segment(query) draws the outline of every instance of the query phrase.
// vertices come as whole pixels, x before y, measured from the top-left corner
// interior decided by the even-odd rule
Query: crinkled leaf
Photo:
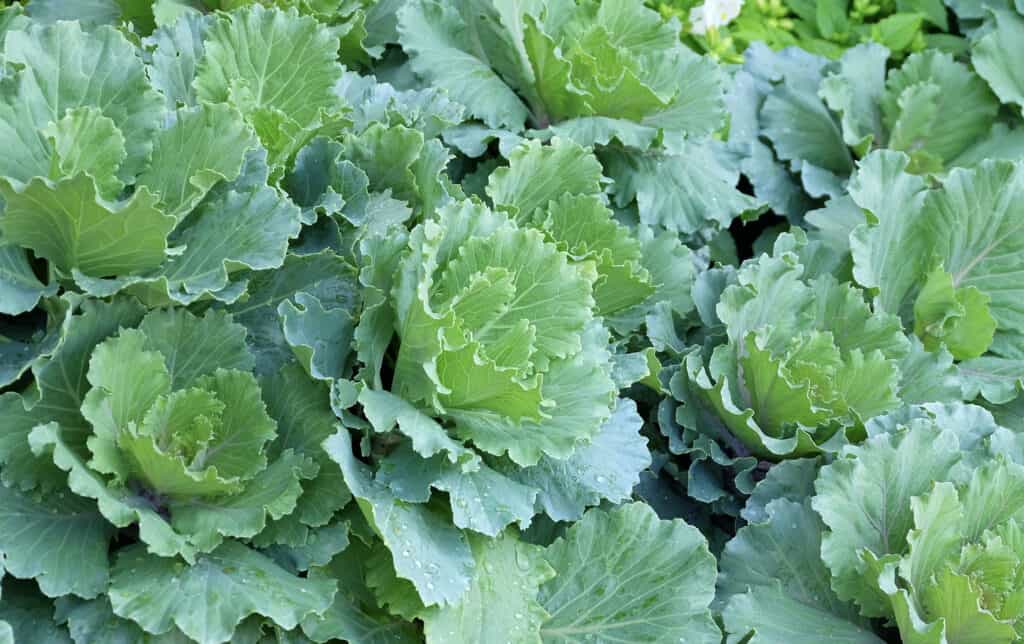
[[[367,518],[393,554],[395,570],[399,576],[412,582],[425,605],[448,605],[456,603],[468,589],[474,565],[471,551],[464,535],[447,523],[445,519],[427,507],[407,504],[396,499],[387,488],[373,481],[366,465],[358,461],[352,451],[351,438],[347,431],[342,431],[324,441],[324,449],[341,466],[346,482]]]
[[[158,266],[164,259],[167,248],[167,238],[175,221],[156,207],[157,198],[143,187],[125,202],[115,204],[104,200],[98,195],[95,181],[87,175],[79,175],[53,182],[37,177],[19,189],[6,180],[0,181],[0,193],[6,201],[6,210],[0,226],[6,241],[30,248],[68,275],[74,268],[85,275],[100,278],[141,272]]]
[[[323,612],[329,606],[336,591],[335,582],[326,579],[310,580],[291,575],[264,556],[237,542],[230,541],[187,567],[171,559],[153,558],[138,546],[121,550],[113,569],[109,596],[115,613],[138,623],[145,631],[156,634],[166,633],[175,626],[191,638],[206,642],[223,642],[229,640],[236,626],[246,617],[253,614],[265,616],[285,629],[295,628],[306,615]]]

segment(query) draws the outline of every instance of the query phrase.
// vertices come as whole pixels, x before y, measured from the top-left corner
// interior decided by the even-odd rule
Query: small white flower
[[[703,4],[691,9],[689,17],[691,25],[691,32],[698,35],[703,35],[710,29],[716,29],[726,25],[738,16],[743,4],[743,0],[706,0]]]

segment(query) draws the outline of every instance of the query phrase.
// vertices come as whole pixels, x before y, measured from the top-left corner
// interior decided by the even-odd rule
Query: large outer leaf
[[[953,288],[974,288],[991,297],[990,310],[1000,330],[1024,332],[1024,286],[1021,282],[1020,256],[1024,249],[1024,165],[998,161],[985,161],[973,170],[956,169],[951,172],[940,190],[932,193],[926,201],[922,214],[922,232],[942,261],[944,269],[953,275]]]
[[[646,152],[612,148],[601,154],[608,174],[614,181],[612,192],[618,205],[623,208],[635,199],[643,224],[662,226],[671,231],[687,235],[726,226],[739,215],[759,210],[760,206],[757,200],[736,190],[739,172],[727,167],[716,157],[715,141],[696,139],[678,143],[679,149],[669,153],[654,150]]]
[[[239,113],[225,105],[204,105],[196,109],[177,111],[174,124],[159,132],[155,140],[151,163],[137,179],[137,183],[148,187],[159,196],[164,211],[180,220],[198,204],[213,185],[222,180],[230,181],[236,179],[241,172],[246,152],[258,145],[258,141]]]
[[[977,71],[988,83],[997,96],[1005,103],[1013,103],[1024,109],[1024,79],[1021,75],[1019,67],[1012,62],[1021,56],[1021,44],[1024,39],[1024,18],[1013,11],[995,9],[992,13],[995,21],[995,29],[983,36],[974,44],[971,60]]]
[[[950,477],[952,468],[961,458],[960,444],[954,431],[941,430],[931,423],[923,423],[898,433],[875,436],[860,446],[849,446],[834,463],[823,468],[816,484],[817,494],[811,503],[829,529],[823,536],[821,554],[833,577],[832,587],[840,599],[857,601],[863,615],[871,617],[889,615],[888,600],[875,583],[867,561],[887,560],[901,556],[907,545],[907,535],[913,524],[909,498],[926,492],[934,481]]]
[[[802,87],[783,84],[773,89],[765,100],[760,114],[765,135],[771,140],[779,157],[794,164],[808,164],[842,176],[853,170],[853,159],[843,139],[841,128],[816,92]]]
[[[425,506],[407,504],[395,498],[388,489],[372,479],[369,468],[353,455],[352,440],[347,431],[342,431],[324,441],[324,450],[341,466],[346,482],[367,518],[393,554],[395,572],[402,578],[412,582],[425,606],[455,604],[468,590],[474,565],[471,551],[463,533],[450,525],[442,516]]]
[[[38,499],[0,484],[0,550],[4,555],[3,565],[11,575],[21,578],[35,578],[46,595],[54,597],[69,594],[92,598],[105,591],[108,577],[107,547],[114,530],[87,500],[66,493]]]
[[[0,180],[0,193],[7,202],[5,215],[0,221],[0,227],[6,240],[32,249],[66,274],[75,269],[86,275],[100,278],[141,272],[156,267],[164,260],[168,235],[176,222],[156,207],[157,198],[145,188],[140,189],[126,202],[119,204],[109,203],[99,197],[94,180],[87,175],[80,175],[54,182],[37,177],[20,189],[5,180]]]
[[[120,618],[114,614],[106,597],[102,597],[91,601],[78,601],[65,598],[58,602],[54,618],[66,623],[72,638],[77,644],[84,644],[90,642],[107,642],[111,644],[189,644],[192,640],[184,635],[177,628],[161,636],[155,636],[144,631],[132,621]]]
[[[93,279],[79,272],[75,273],[76,282],[93,296],[105,296],[127,290],[156,305],[174,303],[188,304],[211,295],[229,303],[236,301],[244,293],[246,280],[232,281],[232,277],[241,273],[241,269],[264,270],[281,267],[287,253],[289,240],[297,236],[301,228],[301,210],[275,188],[264,185],[241,192],[228,188],[207,199],[175,232],[174,241],[182,246],[159,268],[144,275],[111,280]]]
[[[191,12],[181,19],[161,27],[143,41],[145,46],[152,48],[147,67],[149,77],[153,86],[165,96],[169,108],[174,109],[180,106],[192,106],[196,104],[196,92],[192,82],[195,76],[197,66],[205,50],[204,41],[208,27],[212,21],[211,17]]]
[[[846,51],[839,62],[839,70],[828,75],[821,83],[820,95],[832,110],[840,114],[844,142],[849,146],[859,148],[872,142],[885,140],[881,120],[881,113],[878,103],[885,90],[885,80],[886,64],[889,53],[886,48],[876,43],[869,43],[856,46]]]
[[[527,118],[528,110],[512,89],[491,67],[483,50],[483,41],[473,41],[474,31],[464,20],[457,9],[444,0],[416,0],[406,4],[399,13],[399,33],[403,47],[412,54],[412,65],[416,72],[430,79],[434,84],[447,90],[454,100],[466,106],[472,114],[494,128],[509,127],[519,129]]]
[[[325,567],[312,569],[308,575],[310,579],[332,579],[338,581],[338,590],[331,605],[322,615],[312,614],[303,619],[302,630],[314,642],[327,642],[339,638],[362,644],[415,644],[423,640],[417,627],[393,616],[379,606],[377,597],[367,583],[367,570],[371,552],[370,547],[357,539]]]
[[[516,644],[541,644],[540,629],[548,614],[537,600],[537,593],[540,586],[554,576],[554,571],[544,558],[542,548],[518,540],[510,533],[491,539],[475,536],[469,538],[477,566],[469,590],[460,602],[454,606],[429,608],[421,616],[427,641],[432,643],[455,642],[489,642],[504,641]]]
[[[511,465],[502,469],[513,479],[539,490],[537,501],[539,507],[556,521],[579,520],[588,506],[597,505],[604,499],[616,504],[628,499],[639,480],[639,475],[651,462],[645,439],[639,432],[643,423],[636,411],[636,404],[630,399],[620,399],[614,412],[588,444],[577,447],[566,460],[545,457],[535,466],[523,468]]]
[[[739,642],[751,630],[755,635],[748,641],[768,643],[782,641],[811,644],[824,641],[864,644],[880,644],[881,640],[873,635],[866,621],[860,618],[853,604],[840,601],[830,587],[830,572],[820,558],[822,523],[807,504],[778,498],[767,505],[764,523],[747,525],[727,544],[722,556],[719,583],[719,599],[729,601],[723,615],[727,631]]]
[[[850,181],[850,193],[857,205],[871,213],[874,222],[859,225],[850,235],[850,244],[854,262],[853,276],[861,286],[880,289],[875,304],[876,309],[899,315],[909,304],[908,298],[923,271],[930,251],[927,239],[921,232],[921,213],[926,191],[926,184],[920,177],[905,173],[909,158],[897,152],[879,151],[871,154],[862,161],[860,168]]]
[[[908,154],[920,150],[945,161],[953,159],[987,132],[998,109],[998,102],[983,81],[965,65],[954,60],[951,54],[935,50],[929,50],[910,55],[899,69],[891,72],[887,80],[887,91],[881,105],[886,125],[893,128],[900,119],[921,120],[921,105],[915,106],[917,111],[903,112],[900,99],[916,89],[930,84],[937,89],[935,96],[926,103],[927,108],[934,111],[933,126],[921,132],[927,136],[906,142]]]
[[[336,583],[327,579],[308,580],[291,575],[268,558],[237,542],[231,541],[187,567],[171,559],[156,558],[146,554],[140,546],[121,550],[113,570],[109,595],[114,612],[138,623],[147,633],[164,634],[176,626],[184,633],[199,642],[213,644],[228,641],[236,627],[244,618],[252,614],[265,616],[285,629],[293,629],[305,616],[326,611],[336,591]]]
[[[67,629],[53,622],[53,603],[30,584],[13,584],[9,582],[4,583],[3,600],[0,604],[0,640],[6,644],[16,644],[27,639],[31,641],[41,641],[54,644],[70,644],[72,640],[68,636]]]
[[[707,608],[714,594],[715,563],[703,537],[696,529],[680,520],[661,521],[647,505],[633,503],[608,511],[593,509],[563,537],[549,547],[545,556],[557,573],[555,578],[541,587],[539,600],[551,616],[542,626],[541,635],[544,642],[578,642],[592,638],[600,641],[673,642],[683,641],[704,644],[717,644],[722,637]]]
[[[200,61],[195,84],[199,101],[231,102],[248,115],[261,108],[269,108],[287,115],[302,127],[318,119],[320,110],[334,110],[340,105],[332,89],[344,70],[336,60],[338,42],[331,32],[311,17],[298,15],[294,10],[287,12],[254,4],[242,10],[222,17],[209,28],[205,45],[205,55]]]
[[[23,31],[12,31],[4,41],[7,61],[26,65],[26,70],[20,77],[18,100],[30,114],[30,123],[37,129],[63,118],[66,110],[81,106],[98,106],[105,116],[110,118],[124,137],[128,157],[120,169],[121,177],[128,180],[141,169],[151,148],[152,135],[160,124],[163,100],[149,85],[142,62],[132,44],[117,30],[106,26],[85,32],[77,22],[60,22],[45,26],[34,25]],[[0,173],[26,182],[33,175],[47,176],[46,166],[27,175],[23,172],[4,170]]]
[[[285,363],[294,359],[294,355],[285,338],[278,311],[283,302],[302,292],[316,297],[322,307],[332,309],[355,310],[357,290],[353,269],[345,260],[330,251],[306,255],[287,254],[282,266],[276,270],[253,273],[249,285],[247,298],[229,307],[234,319],[246,327],[249,347],[255,358],[257,374],[264,375],[275,373]]]

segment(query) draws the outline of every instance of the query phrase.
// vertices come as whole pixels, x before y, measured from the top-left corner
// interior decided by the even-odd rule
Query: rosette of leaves
[[[1000,104],[981,77],[965,64],[940,51],[928,50],[908,56],[898,67],[888,68],[889,51],[880,45],[867,43],[848,50],[836,62],[793,48],[776,53],[759,44],[749,49],[743,71],[738,73],[730,102],[734,118],[729,140],[747,155],[741,165],[758,195],[779,212],[797,221],[824,197],[841,198],[857,160],[876,148],[903,151],[910,156],[909,170],[917,174],[942,173],[956,167],[971,167],[984,158],[1019,158],[1021,134],[996,117]]]
[[[587,506],[626,500],[649,459],[634,403],[617,399],[608,332],[595,315],[594,285],[599,276],[592,261],[578,261],[536,229],[518,226],[512,218],[474,201],[449,202],[404,236],[399,229],[363,241],[376,247],[360,277],[369,291],[355,336],[363,373],[346,402],[339,396],[335,406],[356,403],[342,418],[365,437],[353,447],[347,433],[338,434],[329,450],[341,465],[348,483],[388,551],[383,570],[412,585],[417,601],[428,607],[459,604],[475,572],[473,543],[527,526],[541,513],[557,521],[579,520]]]
[[[1024,242],[1019,223],[1018,206],[1024,168],[1020,162],[985,160],[972,169],[955,169],[935,188],[907,170],[912,160],[902,153],[876,152],[865,159],[850,185],[850,199],[867,213],[851,218],[848,236],[855,280],[864,287],[877,289],[874,309],[902,316],[907,331],[912,330],[933,355],[951,355],[957,362],[965,401],[980,396],[992,404],[1005,404],[1019,395],[1024,351],[1024,319],[1021,314],[1015,259]]]
[[[723,290],[715,311],[726,332],[727,341],[713,348],[706,362],[699,348],[688,353],[671,384],[675,396],[686,404],[677,415],[685,426],[713,435],[717,432],[723,442],[738,440],[749,453],[770,460],[814,455],[839,449],[846,441],[863,434],[863,422],[900,405],[901,361],[911,349],[896,315],[872,311],[859,287],[840,282],[813,260],[816,243],[809,245],[799,229],[779,237],[772,252],[744,263],[734,283]],[[700,410],[710,411],[714,422],[709,424]]]
[[[580,2],[553,0],[524,4],[495,0],[466,3],[447,0],[417,0],[404,6],[399,17],[400,44],[409,56],[410,69],[435,87],[443,88],[481,124],[470,124],[445,135],[447,140],[472,158],[482,155],[491,139],[506,141],[522,134],[543,138],[559,136],[586,146],[598,146],[605,174],[614,180],[612,191],[619,208],[636,204],[641,222],[689,235],[725,227],[738,214],[756,211],[758,204],[735,189],[739,174],[706,136],[723,125],[723,78],[713,62],[694,53],[678,42],[678,23],[664,23],[657,14],[636,1]],[[701,190],[686,189],[700,184]]]
[[[44,25],[28,21],[9,31],[4,40],[4,59],[14,65],[4,85],[0,108],[5,115],[0,135],[12,151],[0,167],[0,189],[6,205],[0,218],[5,270],[0,275],[6,312],[25,312],[60,285],[103,297],[124,290],[154,305],[214,298],[230,303],[244,294],[246,283],[238,274],[280,267],[289,243],[310,220],[273,184],[306,140],[344,124],[344,101],[332,91],[344,68],[337,62],[337,40],[311,17],[254,6],[215,18],[187,16],[156,31],[143,50],[108,25],[86,31],[75,21]],[[257,51],[277,61],[288,41],[306,45],[287,49],[288,63],[307,70],[301,78],[241,55],[242,51]],[[32,260],[46,262],[41,272]]]
[[[11,586],[16,597],[43,607],[30,614],[51,624],[54,601],[77,643],[111,632],[132,641],[159,636],[181,641],[224,642],[239,628],[259,633],[263,626],[288,631],[333,605],[337,585],[333,579],[301,577],[298,573],[326,563],[347,545],[347,523],[337,513],[351,500],[338,468],[318,446],[335,428],[325,388],[308,379],[296,364],[258,381],[251,369],[255,361],[246,344],[246,330],[223,312],[209,311],[200,318],[183,309],[146,311],[135,299],[116,298],[109,302],[87,300],[71,307],[61,344],[47,360],[33,367],[34,386],[30,391],[0,395],[5,426],[0,443],[1,504],[0,547],[7,575],[35,583],[5,585],[5,603]],[[29,632],[15,627],[19,639]]]
[[[726,630],[739,639],[753,631],[753,641],[772,641],[773,634],[830,632],[856,642],[879,642],[868,619],[884,619],[897,626],[902,642],[955,644],[979,637],[992,642],[1018,641],[1021,615],[1017,598],[1021,576],[1019,538],[1024,480],[1018,435],[996,424],[989,413],[975,406],[927,404],[878,418],[869,425],[870,439],[858,446],[847,446],[834,463],[822,467],[815,480],[812,464],[802,464],[765,481],[765,504],[749,516],[754,521],[729,544],[723,557],[718,596],[727,603],[723,614]],[[804,584],[789,583],[778,567],[798,560]]]

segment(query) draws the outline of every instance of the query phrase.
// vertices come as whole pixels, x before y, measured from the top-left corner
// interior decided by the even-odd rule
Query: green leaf
[[[388,392],[371,389],[367,387],[360,392],[358,401],[363,407],[364,414],[376,432],[384,433],[397,429],[411,439],[414,450],[425,458],[444,452],[450,462],[463,464],[466,469],[471,469],[479,462],[479,457],[469,449],[449,437],[444,427],[406,401]]]
[[[542,640],[553,642],[570,642],[592,637],[597,639],[654,642],[678,642],[680,638],[690,641],[711,644],[720,642],[722,636],[707,609],[714,595],[715,562],[701,533],[681,520],[661,521],[647,505],[632,503],[608,511],[593,509],[548,548],[545,557],[558,574],[540,588],[539,602],[552,615],[541,627]]]
[[[49,644],[70,644],[72,640],[68,636],[67,630],[53,621],[53,601],[41,595],[34,584],[21,583],[15,584],[8,582],[4,584],[3,600],[0,604],[0,639],[10,637],[5,644],[19,642],[29,637],[33,641],[43,641]]]
[[[528,141],[514,148],[508,155],[509,166],[496,169],[488,179],[487,194],[496,206],[508,209],[520,221],[564,195],[601,195],[603,181],[601,164],[592,152],[573,142],[555,138],[546,146],[537,141]]]
[[[212,294],[228,302],[233,302],[243,293],[245,282],[232,282],[231,277],[242,269],[263,270],[280,267],[286,256],[289,240],[297,236],[301,227],[301,210],[273,188],[265,186],[242,193],[229,189],[202,204],[175,233],[175,241],[179,247],[158,270],[143,276],[119,280],[95,280],[76,273],[76,281],[93,295],[104,296],[126,289],[158,304],[175,302],[187,304]]]
[[[18,76],[18,100],[32,116],[21,124],[41,128],[64,119],[67,109],[92,106],[100,109],[103,115],[111,120],[123,137],[127,155],[119,170],[119,176],[126,181],[134,177],[144,165],[151,150],[153,135],[161,123],[163,98],[149,86],[144,67],[133,45],[117,30],[106,25],[86,32],[78,22],[62,21],[47,25],[35,25],[7,34],[4,45],[6,61],[26,65],[26,70]],[[34,176],[47,176],[49,167],[36,168],[36,172],[26,174],[23,170],[9,171],[6,167],[0,173],[23,182]]]
[[[900,68],[891,72],[887,80],[887,90],[881,104],[885,124],[891,131],[900,118],[918,119],[913,113],[905,114],[900,102],[906,91],[922,84],[930,84],[937,88],[934,102],[928,107],[934,111],[934,126],[923,130],[927,137],[904,141],[912,147],[905,148],[909,152],[920,151],[945,162],[954,158],[987,132],[998,108],[998,103],[982,79],[961,63],[954,61],[952,55],[934,50],[911,54]]]
[[[501,473],[481,463],[475,469],[468,471],[446,462],[439,455],[424,461],[405,444],[380,461],[376,480],[387,485],[402,501],[420,503],[430,500],[431,487],[447,492],[451,507],[453,523],[458,527],[490,536],[496,536],[509,525],[516,522],[523,527],[528,526],[535,513],[535,500],[538,492],[534,487],[518,483],[510,473]]]
[[[381,192],[390,191],[396,198],[406,202],[417,212],[431,213],[438,204],[444,189],[438,177],[448,159],[447,151],[434,140],[425,139],[423,132],[400,125],[386,127],[379,123],[374,123],[361,134],[346,136],[340,157],[355,165],[367,175],[370,190]]]
[[[223,642],[230,639],[236,626],[249,615],[262,615],[287,630],[296,627],[304,617],[327,610],[336,591],[335,582],[326,579],[310,580],[293,576],[262,555],[237,542],[229,541],[213,552],[198,559],[195,564],[185,566],[171,559],[153,558],[138,546],[121,550],[113,569],[109,594],[114,613],[138,623],[148,633],[163,634],[176,627],[189,637],[202,642]]]
[[[119,618],[113,613],[108,599],[104,598],[88,601],[80,601],[63,598],[57,604],[56,618],[66,623],[72,638],[77,644],[98,641],[117,643],[137,642],[141,644],[186,644],[190,640],[176,628],[162,636],[154,636],[144,631],[132,621]]]
[[[845,52],[839,62],[839,70],[831,73],[822,81],[819,94],[831,110],[841,115],[842,133],[845,144],[859,150],[876,141],[884,140],[880,108],[878,104],[885,90],[886,63],[890,52],[874,42],[853,47]]]
[[[999,329],[1024,330],[1024,293],[1014,287],[1014,268],[1008,258],[1024,248],[1024,227],[1019,226],[1016,205],[1024,185],[1024,166],[998,161],[986,161],[973,170],[956,169],[950,173],[942,190],[931,193],[922,213],[924,233],[935,248],[942,249],[944,269],[952,275],[953,289],[974,289],[990,297],[989,311]],[[958,234],[967,226],[977,232],[970,235]]]
[[[848,175],[854,168],[852,156],[847,148],[839,125],[818,96],[816,92],[795,84],[783,84],[776,86],[768,95],[759,114],[764,134],[770,139],[779,158],[788,162],[809,164],[840,176]]]
[[[125,185],[115,175],[127,156],[124,137],[111,119],[104,116],[100,109],[91,106],[71,109],[58,121],[49,124],[40,131],[49,141],[53,148],[53,164],[59,168],[59,176],[69,177],[82,173],[92,177],[96,182],[98,193],[105,198],[114,200]]]
[[[897,53],[912,49],[922,33],[922,28],[924,17],[916,13],[896,13],[886,17],[871,26],[872,39]]]
[[[3,324],[3,333],[0,337],[0,387],[6,387],[17,381],[32,368],[47,358],[59,346],[64,324],[69,316],[70,310],[59,311],[62,306],[58,305],[46,327],[31,323],[20,324],[16,321],[12,324]]]
[[[413,69],[446,91],[456,101],[466,106],[471,114],[493,128],[520,127],[527,118],[528,110],[514,92],[491,67],[484,52],[484,41],[474,41],[475,29],[465,23],[457,8],[439,0],[417,0],[404,5],[398,15],[398,29],[403,48],[411,53]]]
[[[367,466],[356,459],[352,451],[351,438],[347,431],[341,431],[324,441],[324,449],[341,467],[348,485],[368,520],[393,554],[395,570],[399,577],[412,582],[424,604],[444,606],[456,603],[468,590],[474,565],[472,555],[464,534],[450,525],[445,518],[424,506],[406,504],[396,499],[387,488],[374,481]]]
[[[258,141],[239,113],[225,105],[203,105],[198,108],[177,110],[173,124],[157,133],[150,164],[136,180],[139,185],[146,186],[155,194],[159,195],[164,211],[179,221],[197,206],[213,185],[221,181],[231,181],[239,177],[246,152],[258,145]]]
[[[0,552],[4,553],[4,568],[13,576],[24,579],[36,579],[43,593],[50,597],[72,594],[87,598],[94,597],[105,591],[108,579],[107,549],[114,530],[86,499],[64,493],[37,498],[0,484]]]
[[[338,590],[331,605],[322,615],[312,614],[302,620],[302,630],[311,639],[317,642],[325,642],[338,639],[376,644],[411,644],[421,641],[422,636],[414,625],[397,619],[378,606],[378,601],[371,588],[367,586],[367,567],[371,552],[369,547],[357,539],[325,567],[311,569],[307,578],[314,580],[326,579],[338,581]]]
[[[136,329],[127,329],[97,346],[89,362],[88,380],[92,387],[84,398],[81,413],[93,426],[93,433],[88,442],[93,457],[89,465],[106,474],[114,474],[121,482],[130,475],[133,464],[118,449],[123,434],[126,439],[134,438],[135,432],[128,431],[141,424],[146,414],[158,399],[171,392],[171,381],[162,354],[145,350],[146,336]]]
[[[449,99],[446,91],[435,88],[397,90],[391,84],[378,82],[372,77],[347,72],[343,77],[340,92],[353,105],[354,111],[352,117],[357,131],[365,130],[373,121],[393,125],[401,125],[421,131],[427,139],[437,137],[450,128],[458,126],[464,119],[464,107]]]
[[[759,201],[738,191],[735,186],[739,179],[738,172],[728,168],[717,158],[713,141],[695,140],[678,144],[679,149],[670,154],[660,151],[638,152],[630,150],[610,148],[602,153],[602,157],[608,176],[613,180],[612,193],[618,206],[625,207],[635,200],[643,223],[663,227],[672,232],[690,235],[712,228],[727,227],[734,218],[759,209]]]
[[[1014,12],[996,9],[992,14],[996,27],[976,41],[972,50],[972,62],[979,75],[984,78],[995,93],[1003,103],[1014,103],[1020,108],[1024,108],[1024,78],[1017,67],[1011,62],[1018,53],[1020,44],[1024,35],[1024,18]]]
[[[100,278],[141,272],[158,266],[164,259],[167,248],[167,237],[176,222],[156,208],[157,198],[144,188],[137,191],[128,201],[117,204],[107,202],[98,195],[95,181],[85,174],[52,182],[36,177],[19,189],[5,178],[0,183],[0,193],[6,201],[6,210],[0,228],[6,241],[30,248],[38,255],[49,260],[61,271],[69,275],[74,268],[86,275]]]
[[[770,469],[763,480],[758,483],[749,497],[741,512],[741,517],[751,524],[759,524],[768,523],[770,519],[767,509],[768,504],[777,499],[797,503],[801,503],[807,498],[813,495],[815,480],[817,476],[819,463],[817,459],[793,459],[777,464]]]
[[[870,212],[873,218],[870,222],[857,226],[850,235],[850,244],[854,262],[853,276],[861,286],[880,289],[875,302],[876,309],[899,315],[909,305],[908,298],[924,270],[930,249],[922,229],[921,214],[926,193],[926,184],[920,177],[905,173],[909,159],[901,153],[880,151],[872,153],[862,161],[860,168],[850,181],[850,194],[858,206]]]
[[[931,352],[926,350],[916,336],[912,338],[910,353],[901,361],[899,368],[901,377],[899,396],[907,404],[915,404],[932,401],[949,402],[961,399],[961,383],[953,363],[953,356],[944,348]]]
[[[0,314],[9,315],[17,315],[33,310],[42,297],[49,297],[56,294],[57,284],[44,284],[35,274],[25,251],[17,246],[0,241]]]
[[[204,42],[209,25],[212,21],[211,17],[195,13],[190,13],[171,23],[161,26],[149,37],[143,40],[143,44],[152,50],[147,67],[147,72],[153,87],[163,94],[170,109],[176,109],[180,106],[193,106],[197,104],[196,91],[192,83],[195,77],[197,65],[202,58],[205,50]]]
[[[541,394],[545,400],[554,403],[545,410],[545,417],[538,420],[524,419],[517,423],[489,411],[459,410],[449,409],[448,413],[456,422],[455,433],[463,438],[471,439],[479,449],[498,455],[507,451],[509,458],[522,467],[537,464],[544,455],[561,460],[568,458],[581,440],[592,438],[611,413],[614,404],[616,387],[611,377],[610,357],[607,352],[607,331],[595,321],[588,325],[581,337],[582,349],[570,358],[552,362],[542,380]]]
[[[242,10],[220,17],[210,26],[205,43],[205,53],[198,66],[195,85],[198,100],[205,102],[230,102],[249,118],[271,113],[285,115],[299,127],[308,127],[319,121],[322,112],[338,112],[342,105],[332,89],[344,70],[337,61],[338,40],[329,30],[311,17],[298,15],[295,10],[283,11],[254,4]],[[275,147],[257,122],[255,128],[272,153]]]
[[[196,548],[204,552],[214,549],[227,537],[251,538],[260,533],[271,519],[276,520],[291,514],[297,508],[297,499],[304,493],[300,480],[314,478],[317,468],[309,458],[286,451],[264,469],[249,480],[244,490],[236,494],[214,498],[197,497],[174,499],[169,502],[171,523],[176,531],[186,535]]]
[[[808,504],[778,498],[768,503],[763,523],[747,525],[727,544],[721,558],[721,570],[718,587],[720,597],[728,602],[723,614],[726,630],[739,641],[749,632],[755,633],[749,642],[774,642],[782,640],[797,642],[819,642],[823,636],[828,641],[871,644],[880,644],[882,640],[872,634],[869,624],[858,615],[855,606],[838,599],[830,586],[830,572],[820,558],[822,524]]]
[[[200,318],[183,309],[154,310],[147,314],[137,328],[146,336],[145,349],[159,352],[163,357],[173,389],[180,389],[193,383],[201,377],[213,374],[220,369],[228,370],[251,371],[253,364],[253,359],[245,344],[246,330],[222,312],[209,310]]]
[[[902,555],[913,520],[910,508],[910,498],[924,493],[937,480],[950,476],[950,470],[961,458],[959,441],[953,432],[927,423],[892,434],[881,434],[870,439],[860,446],[848,446],[834,463],[823,468],[816,484],[817,494],[811,503],[828,527],[822,538],[821,556],[833,575],[832,587],[840,599],[857,601],[862,614],[869,617],[888,615],[888,600],[871,580],[871,571],[862,553],[869,553],[872,559],[886,561],[888,557]]]
[[[577,447],[567,459],[543,458],[536,466],[521,468],[508,466],[504,469],[511,478],[539,491],[538,504],[551,518],[558,521],[569,521],[579,519],[587,507],[597,505],[603,500],[617,503],[629,500],[641,474],[651,462],[645,438],[639,435],[643,422],[636,411],[636,404],[628,399],[620,399],[612,415],[588,444]]]
[[[945,344],[955,358],[963,360],[980,356],[985,352],[991,343],[997,325],[989,311],[989,296],[972,286],[955,289],[953,285],[953,276],[938,267],[929,273],[914,306],[915,332],[923,341],[926,349],[935,350],[940,343]]]
[[[506,533],[491,539],[475,536],[469,538],[476,564],[469,590],[460,602],[452,606],[429,608],[420,615],[428,642],[452,641],[469,642],[507,641],[517,643],[540,643],[540,626],[549,615],[537,600],[538,588],[554,576],[554,571],[545,559],[543,548],[519,541],[512,534]]]
[[[355,323],[349,311],[342,309],[325,309],[318,299],[306,293],[296,293],[294,303],[286,299],[278,306],[278,313],[281,318],[285,338],[304,367],[314,378],[321,380],[343,377],[349,365],[349,357],[351,353]]]
[[[262,271],[251,274],[247,297],[227,307],[236,321],[246,327],[249,347],[255,358],[257,373],[263,375],[276,373],[283,364],[294,360],[294,353],[286,342],[277,309],[283,302],[302,292],[314,296],[325,309],[354,310],[357,304],[357,287],[352,267],[343,259],[329,250],[309,255],[287,254],[280,268],[270,271]]]

